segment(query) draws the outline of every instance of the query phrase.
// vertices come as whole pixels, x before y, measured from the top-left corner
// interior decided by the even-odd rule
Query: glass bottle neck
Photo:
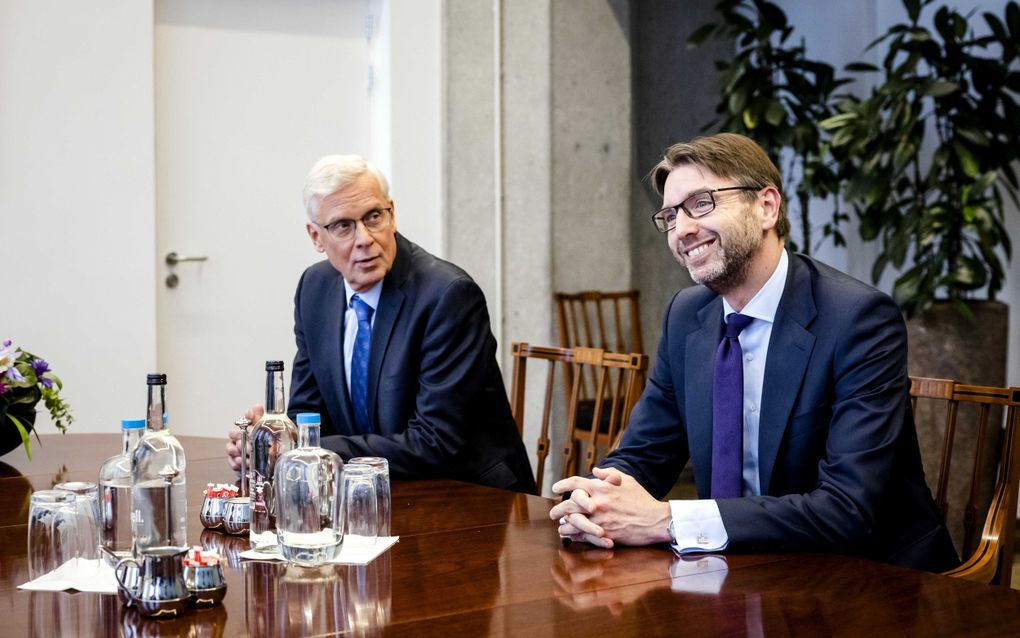
[[[266,404],[265,408],[267,413],[279,414],[285,412],[284,375],[283,371],[273,371],[267,373],[266,388]]]
[[[299,424],[299,434],[298,447],[321,447],[320,438],[320,424]]]
[[[130,456],[132,450],[145,431],[143,428],[128,428],[123,429],[122,442],[122,453],[126,456]]]
[[[165,385],[163,384],[148,385],[148,399],[146,415],[146,429],[149,431],[160,431],[166,428],[166,418]]]

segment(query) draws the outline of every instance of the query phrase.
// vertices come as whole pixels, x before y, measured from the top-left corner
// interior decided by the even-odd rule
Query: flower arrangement
[[[30,419],[38,402],[42,399],[56,427],[63,433],[73,421],[69,405],[59,396],[62,386],[60,379],[50,370],[49,365],[44,359],[15,346],[11,339],[4,339],[0,344],[0,430],[12,427],[18,430],[27,455],[31,460],[29,433],[32,426]]]

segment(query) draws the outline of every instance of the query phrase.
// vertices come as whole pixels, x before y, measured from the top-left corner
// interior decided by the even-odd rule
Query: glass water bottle
[[[277,518],[277,534],[280,551],[284,558],[299,565],[312,566],[326,562],[338,555],[343,539],[344,525],[340,483],[343,464],[338,454],[320,447],[320,415],[313,413],[297,414],[300,442],[298,447],[286,453],[277,460],[274,483]]]
[[[276,543],[276,525],[272,483],[276,464],[279,457],[296,446],[298,437],[297,428],[287,415],[285,409],[284,378],[284,363],[280,361],[266,361],[266,390],[265,413],[252,429],[250,439],[252,458],[251,458],[249,487],[251,506],[250,542],[255,550],[272,548]]]
[[[100,500],[100,523],[101,545],[106,551],[120,559],[130,556],[132,544],[131,505],[132,475],[131,467],[133,450],[145,431],[145,419],[123,419],[121,423],[122,439],[122,452],[109,458],[101,467],[99,474]]]
[[[132,515],[133,553],[137,557],[150,548],[170,546],[187,547],[186,459],[182,444],[169,432],[166,405],[166,374],[149,374],[147,378],[148,392],[148,403],[146,415],[146,431],[137,444],[132,455]]]

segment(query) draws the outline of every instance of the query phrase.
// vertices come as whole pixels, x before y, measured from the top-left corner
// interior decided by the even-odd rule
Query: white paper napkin
[[[347,564],[366,565],[387,550],[399,540],[399,536],[379,537],[369,537],[347,534],[344,538],[340,553],[328,562],[340,564]],[[248,550],[238,555],[243,559],[266,560],[285,560],[279,552],[267,552]]]
[[[87,559],[73,558],[56,569],[33,580],[18,586],[18,589],[38,591],[52,591],[75,590],[83,592],[88,592],[116,594],[118,587],[113,568],[101,559]]]

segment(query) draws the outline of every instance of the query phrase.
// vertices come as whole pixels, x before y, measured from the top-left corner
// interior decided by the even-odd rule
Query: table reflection
[[[29,595],[30,619],[30,635],[42,638],[52,638],[56,636],[72,636],[107,635],[97,628],[116,626],[120,605],[116,597],[95,594],[58,592],[56,593],[31,591]]]
[[[242,565],[245,587],[244,599],[246,631],[254,638],[287,634],[303,635],[345,632],[357,636],[373,636],[381,634],[391,615],[391,560],[387,552],[367,565],[327,565],[316,567],[303,567],[275,561],[245,561]]]
[[[247,534],[241,536],[231,535],[218,531],[203,529],[199,541],[203,550],[217,553],[231,568],[236,570],[241,568],[242,560],[239,555],[248,549],[250,545]]]
[[[225,606],[218,605],[210,608],[195,609],[178,618],[168,619],[154,619],[144,617],[134,609],[124,608],[119,633],[122,638],[222,638],[228,615]]]

